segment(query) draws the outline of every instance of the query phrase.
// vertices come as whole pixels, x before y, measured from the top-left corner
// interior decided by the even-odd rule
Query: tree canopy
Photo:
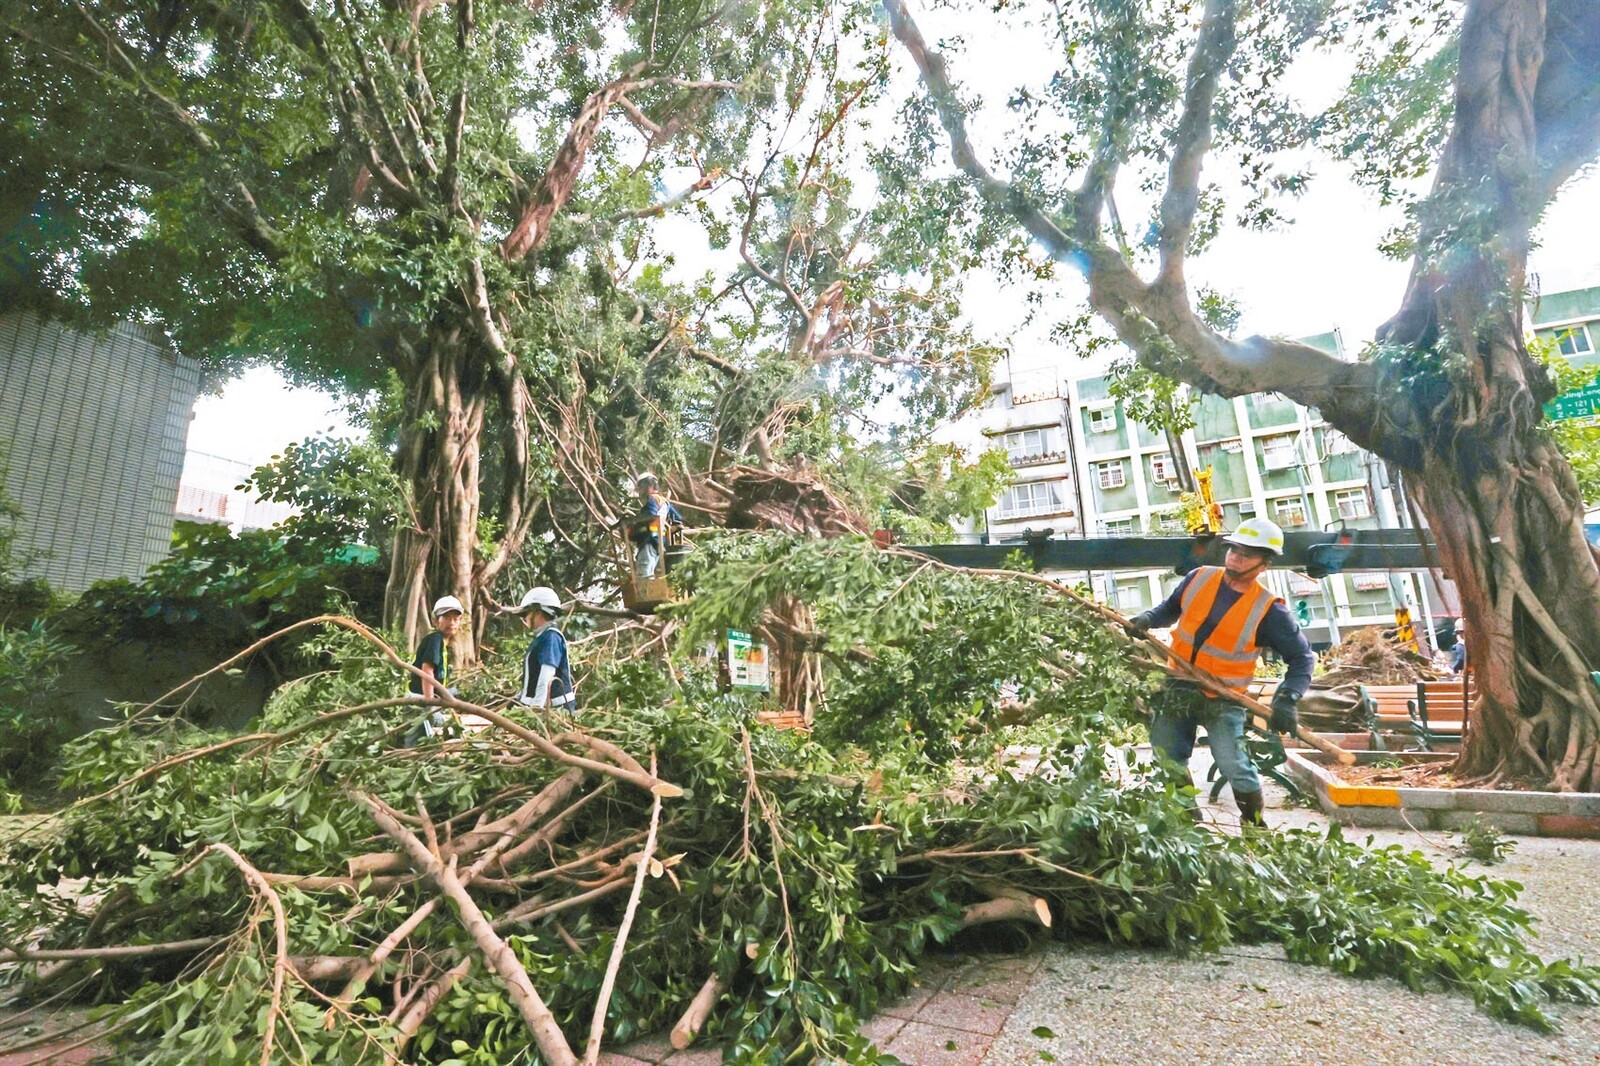
[[[995,350],[971,337],[955,294],[962,261],[947,247],[931,257],[900,210],[873,205],[857,184],[872,167],[851,132],[861,107],[883,91],[889,53],[860,3],[525,4],[497,2],[172,4],[84,2],[14,6],[4,16],[4,178],[7,294],[89,322],[132,318],[160,323],[181,347],[219,369],[268,359],[296,378],[384,396],[384,424],[406,498],[392,547],[387,620],[415,633],[432,592],[488,597],[537,532],[569,551],[553,580],[592,582],[608,527],[625,508],[627,477],[646,465],[678,482],[720,466],[845,462],[875,436],[878,462],[929,463],[920,433],[979,394]],[[896,412],[894,432],[878,426],[880,408]]]

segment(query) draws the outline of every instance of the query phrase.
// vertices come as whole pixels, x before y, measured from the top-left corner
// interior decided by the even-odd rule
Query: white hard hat
[[[638,474],[634,480],[635,486],[639,486],[647,484],[654,485],[659,484],[658,478],[651,472],[645,471]]]
[[[1225,542],[1242,546],[1266,549],[1274,556],[1282,555],[1284,544],[1284,537],[1282,529],[1272,521],[1262,518],[1251,518],[1241,523],[1233,533],[1224,538]]]
[[[518,608],[518,613],[523,612],[534,606],[540,607],[549,615],[561,609],[561,602],[557,594],[552,588],[545,586],[539,586],[531,589],[523,596]]]
[[[458,598],[452,595],[447,595],[437,600],[433,606],[432,617],[436,618],[443,614],[453,612],[465,614],[465,607]]]

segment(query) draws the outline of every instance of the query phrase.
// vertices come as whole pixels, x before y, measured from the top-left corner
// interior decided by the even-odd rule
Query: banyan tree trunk
[[[1397,447],[1382,449],[1406,468],[1408,485],[1440,548],[1441,562],[1460,590],[1477,689],[1459,769],[1469,780],[1504,780],[1564,790],[1600,791],[1600,687],[1590,673],[1600,668],[1600,564],[1583,536],[1583,502],[1571,468],[1541,428],[1542,405],[1554,392],[1549,376],[1525,347],[1523,321],[1529,237],[1538,212],[1565,180],[1600,150],[1600,64],[1591,48],[1572,48],[1572,39],[1600,40],[1600,8],[1580,0],[1475,0],[1463,21],[1451,136],[1442,154],[1435,188],[1419,216],[1419,251],[1403,307],[1378,335],[1390,345],[1387,415],[1412,427]]]
[[[797,600],[785,598],[772,608],[768,622],[757,631],[760,638],[767,642],[773,653],[770,676],[774,695],[780,702],[786,715],[798,716],[808,725],[813,722],[815,710],[822,703],[823,679],[821,655],[810,648],[810,639],[815,629],[814,615],[810,607]]]
[[[474,604],[474,545],[480,510],[480,452],[486,403],[480,380],[469,359],[466,334],[461,326],[434,327],[412,363],[407,385],[405,419],[396,460],[399,473],[411,490],[412,512],[397,528],[385,601],[385,625],[401,630],[410,646],[430,627],[429,606],[437,598],[450,593],[462,599],[470,614]],[[476,659],[471,626],[458,628],[454,659],[463,665]]]
[[[1468,627],[1469,659],[1478,685],[1458,774],[1477,780],[1507,779],[1563,790],[1600,791],[1600,691],[1589,671],[1600,667],[1600,570],[1582,532],[1583,504],[1569,466],[1550,441],[1534,431],[1521,438],[1479,439],[1449,455],[1431,454],[1407,484],[1429,522],[1446,572],[1457,584]]]

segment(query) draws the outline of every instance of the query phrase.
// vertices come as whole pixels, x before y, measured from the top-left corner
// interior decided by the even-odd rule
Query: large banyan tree
[[[8,5],[0,21],[0,281],[6,300],[92,321],[129,316],[163,325],[182,350],[219,368],[270,360],[298,380],[384,395],[406,504],[393,538],[384,622],[412,637],[432,596],[452,590],[480,608],[498,581],[527,578],[526,547],[591,561],[590,572],[537,576],[585,588],[624,498],[622,474],[664,463],[680,486],[694,466],[785,463],[797,454],[841,451],[834,428],[859,415],[899,371],[909,404],[931,419],[979,381],[988,351],[963,340],[943,269],[903,281],[910,253],[879,234],[884,219],[860,212],[836,142],[881,83],[889,51],[857,5],[798,2],[523,3],[486,0],[249,0],[243,3],[78,0]],[[703,281],[693,261],[670,269],[685,232],[707,260]]]
[[[1462,768],[1477,780],[1508,779],[1565,789],[1600,790],[1600,619],[1600,568],[1582,530],[1583,502],[1570,468],[1541,423],[1553,378],[1526,345],[1523,320],[1531,230],[1557,191],[1600,152],[1600,5],[1583,0],[1472,0],[1464,6],[1422,2],[1304,4],[1243,0],[1131,3],[1096,0],[1051,5],[1037,13],[1038,29],[1059,46],[1055,67],[1013,93],[1015,120],[998,136],[968,126],[973,102],[959,91],[958,67],[927,41],[903,0],[884,0],[895,34],[918,68],[926,95],[912,106],[913,126],[931,146],[933,120],[943,125],[961,175],[989,212],[1008,217],[1049,254],[1083,269],[1092,305],[1147,369],[1221,396],[1275,391],[1316,409],[1336,428],[1398,467],[1438,546],[1440,565],[1460,590],[1479,686]],[[1412,277],[1399,310],[1359,361],[1346,361],[1278,337],[1232,338],[1209,326],[1187,276],[1191,261],[1235,209],[1244,225],[1274,220],[1273,193],[1298,190],[1307,176],[1293,169],[1320,137],[1336,142],[1388,191],[1434,166],[1433,191],[1417,202]],[[1331,110],[1309,114],[1295,106],[1284,79],[1296,56],[1325,45],[1360,56],[1350,94]],[[1337,286],[1309,254],[1302,266],[1306,285]],[[1148,231],[1132,218],[1142,197],[1151,207]],[[1227,175],[1202,177],[1208,159]]]

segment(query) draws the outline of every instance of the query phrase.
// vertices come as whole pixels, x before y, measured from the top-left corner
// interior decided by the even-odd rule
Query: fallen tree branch
[[[119,945],[99,947],[63,949],[0,949],[0,963],[136,958],[197,952],[227,941],[229,936],[215,936],[187,940],[139,945]]]
[[[261,1066],[271,1066],[277,1022],[282,1013],[282,1000],[284,981],[290,970],[288,947],[287,918],[280,897],[258,870],[230,846],[219,842],[208,846],[207,851],[220,853],[230,860],[267,903],[273,914],[276,953],[273,968],[272,986],[263,1039]]]
[[[961,917],[961,928],[966,929],[982,924],[1010,920],[1020,921],[1049,928],[1051,924],[1048,905],[1044,900],[1021,893],[998,896],[987,901],[970,905],[965,908]]]
[[[631,894],[619,926],[591,1020],[588,1040],[583,1060],[584,1066],[597,1066],[607,1010],[615,984],[627,938],[632,926],[656,844],[661,812],[661,796],[656,794],[653,798],[650,822],[645,844],[640,854]],[[652,757],[651,772],[653,777],[657,761]]]
[[[475,960],[470,954],[430,983],[410,1001],[398,1018],[390,1017],[395,1023],[399,1034],[397,1042],[399,1049],[403,1049],[439,1002],[454,985],[469,975],[475,966]]]
[[[684,1013],[670,1031],[669,1041],[674,1049],[683,1050],[691,1045],[726,986],[718,975],[713,974],[705,982],[693,998]]]
[[[444,864],[413,834],[388,813],[381,801],[365,793],[355,793],[356,799],[366,806],[381,828],[401,845],[417,867],[430,877],[456,908],[458,916],[477,946],[485,962],[500,978],[529,1028],[542,1056],[553,1066],[577,1066],[577,1060],[553,1015],[533,986],[526,971],[509,945],[495,933],[494,929],[458,878],[452,866]]]

